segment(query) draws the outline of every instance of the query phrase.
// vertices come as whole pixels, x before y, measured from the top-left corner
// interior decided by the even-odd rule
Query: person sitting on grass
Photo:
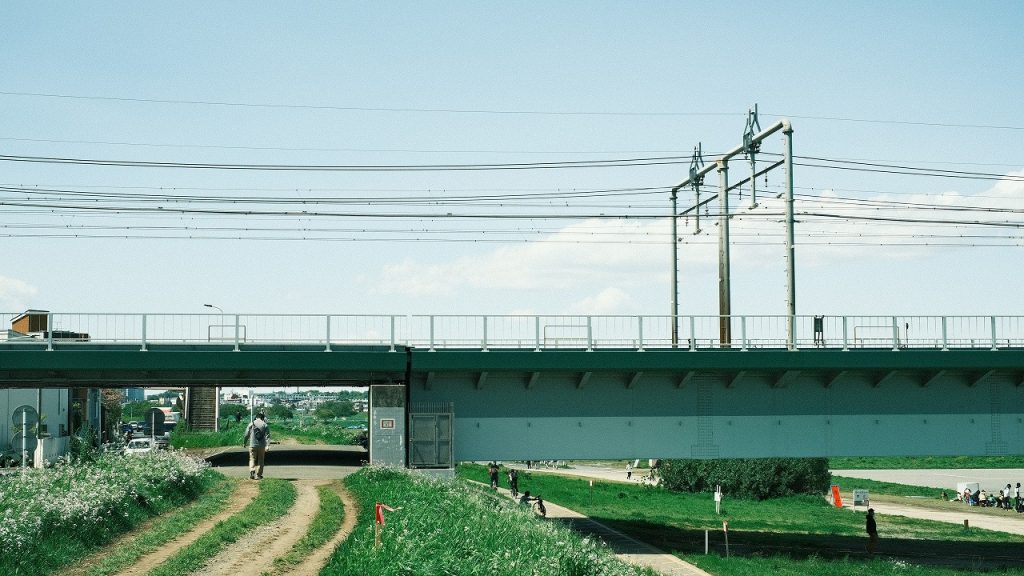
[[[546,519],[546,509],[542,498],[538,495],[535,499],[536,512],[542,517]]]
[[[519,500],[519,503],[523,505],[528,505],[533,499],[530,495],[530,491],[525,491]]]

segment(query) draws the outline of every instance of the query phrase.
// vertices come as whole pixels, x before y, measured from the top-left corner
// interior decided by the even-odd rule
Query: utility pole
[[[678,261],[677,204],[677,191],[674,187],[671,192],[671,220],[672,250],[672,299],[671,338],[672,348],[677,348],[679,339],[678,330],[679,300]]]
[[[679,341],[679,286],[678,271],[679,267],[678,248],[679,241],[677,221],[679,215],[677,207],[677,199],[680,186],[671,188],[671,203],[672,217],[671,222],[672,244],[672,311],[671,340],[673,348],[677,348]],[[704,179],[703,175],[698,176],[698,172],[704,167],[701,145],[699,142],[694,150],[689,170],[691,185],[696,195],[698,208],[700,196],[700,187]],[[696,213],[696,229],[695,234],[700,232],[699,221],[699,209]]]
[[[787,312],[788,316],[787,339],[787,347],[790,351],[796,348],[796,298],[795,291],[796,287],[795,272],[795,249],[794,186],[793,171],[792,138],[793,130],[788,120],[784,120],[783,133],[785,137],[785,144],[784,159],[786,179],[786,226],[787,294]]]
[[[687,179],[672,188],[673,200],[677,191],[685,186],[692,186],[697,194],[697,200],[693,206],[683,211],[682,215],[693,211],[699,216],[699,208],[715,198],[700,201],[699,187],[705,174],[717,169],[719,173],[719,190],[717,196],[720,208],[719,223],[719,290],[720,346],[731,347],[731,300],[729,242],[729,204],[728,193],[731,189],[728,178],[728,161],[741,153],[745,153],[751,164],[751,179],[752,207],[756,207],[756,188],[754,181],[756,177],[780,166],[784,166],[786,173],[786,249],[787,271],[787,347],[791,350],[796,349],[797,340],[796,333],[795,265],[794,232],[795,225],[793,191],[792,125],[788,119],[782,119],[764,130],[760,130],[756,106],[749,111],[742,144],[731,149],[712,164],[695,168],[697,152]],[[784,158],[757,172],[755,155],[764,139],[781,130],[786,140]],[[744,180],[737,183],[737,187],[742,186]],[[699,219],[696,226],[699,233]],[[672,258],[677,258],[674,250]]]
[[[719,293],[720,347],[727,348],[731,346],[731,303],[730,264],[729,216],[728,183],[728,162],[723,158],[716,163],[719,176],[719,193],[718,197],[720,209],[719,220]]]

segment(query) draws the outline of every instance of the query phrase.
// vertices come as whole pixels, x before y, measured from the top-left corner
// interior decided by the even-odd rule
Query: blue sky
[[[280,9],[240,2],[171,4],[7,2],[0,45],[0,145],[5,155],[198,163],[367,165],[531,162],[684,155],[700,140],[708,159],[740,142],[747,108],[758,102],[764,127],[786,115],[794,122],[794,154],[1020,176],[1024,169],[1022,9],[1009,2],[960,2],[760,3],[465,2],[305,3]],[[204,312],[203,302],[234,312],[505,314],[520,313],[668,314],[670,301],[668,219],[594,220],[540,218],[553,213],[668,214],[668,192],[582,201],[573,208],[512,202],[452,207],[445,196],[671,186],[685,178],[687,164],[622,168],[467,172],[272,172],[109,167],[0,162],[0,183],[13,188],[51,188],[143,194],[369,197],[379,202],[354,208],[365,216],[342,218],[264,218],[35,212],[0,204],[0,310]],[[797,166],[794,172],[802,209],[851,213],[819,199],[839,196],[872,203],[874,215],[1000,220],[1010,225],[988,229],[949,225],[803,221],[797,224],[797,313],[1024,314],[1017,289],[1024,281],[1021,232],[1024,182],[920,177]],[[745,210],[735,197],[733,265],[733,312],[740,314],[784,314],[785,266],[777,202],[770,195],[758,210]],[[692,221],[681,221],[682,314],[716,314],[715,226],[694,237]],[[912,212],[893,201],[934,206],[984,206],[1002,213]],[[537,220],[449,219],[461,212],[537,214]],[[397,211],[433,213],[432,218],[382,222],[364,214]],[[433,198],[436,204],[395,208],[378,203],[412,195]],[[288,240],[188,238],[215,235],[292,237]],[[5,202],[25,200],[27,192],[0,192]],[[295,240],[318,235],[350,238],[356,241]],[[764,151],[781,152],[780,138],[771,138]],[[783,177],[772,174],[768,186],[776,191]],[[182,101],[284,106],[187,104]],[[99,233],[133,238],[84,238]],[[148,233],[179,238],[142,239]]]

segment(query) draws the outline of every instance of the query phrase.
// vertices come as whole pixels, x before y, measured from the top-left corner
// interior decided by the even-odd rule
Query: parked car
[[[124,451],[126,455],[147,453],[152,452],[154,448],[150,438],[135,438],[128,443]]]

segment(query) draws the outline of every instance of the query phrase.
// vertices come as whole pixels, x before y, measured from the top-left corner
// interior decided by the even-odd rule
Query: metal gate
[[[452,424],[453,416],[453,404],[448,402],[413,403],[409,414],[410,450],[409,460],[411,468],[453,468]]]

